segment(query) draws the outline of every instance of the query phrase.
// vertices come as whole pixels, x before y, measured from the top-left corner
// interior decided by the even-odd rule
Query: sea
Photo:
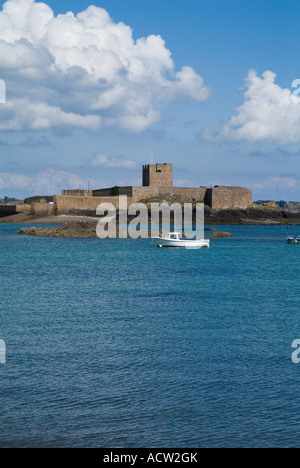
[[[244,448],[261,447],[294,448],[300,446],[300,365],[292,362],[292,343],[300,338],[300,246],[286,244],[286,226],[221,226],[233,234],[233,238],[212,240],[210,250],[156,249],[150,240],[121,240],[38,238],[15,234],[21,225],[0,223],[0,339],[6,346],[5,363],[0,363],[0,448],[43,448],[104,448]],[[300,227],[294,226],[295,235],[300,233]]]

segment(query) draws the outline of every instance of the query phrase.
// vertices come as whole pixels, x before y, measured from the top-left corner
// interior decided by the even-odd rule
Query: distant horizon
[[[171,2],[126,0],[47,0],[43,2],[32,0],[9,0],[0,4],[0,81],[3,85],[0,89],[0,193],[23,199],[34,193],[56,193],[62,188],[83,187],[102,188],[114,185],[137,185],[140,178],[140,165],[154,160],[174,163],[175,185],[189,187],[222,185],[247,187],[252,190],[254,199],[300,199],[300,71],[297,62],[299,37],[300,5],[296,0],[261,1],[219,0],[190,0],[186,6],[177,0]]]
[[[300,203],[300,201],[294,200],[288,200],[270,199],[266,199],[262,200],[257,200],[253,201],[253,204],[264,203],[271,203],[273,202],[277,204],[280,203],[284,202],[287,203]],[[5,196],[1,197],[0,198],[1,201],[5,200],[5,198],[7,198],[11,201],[23,201],[27,198],[35,197],[39,197],[54,196],[59,194],[52,194],[54,195],[46,194],[34,194],[29,197],[21,198],[23,199],[18,198]]]

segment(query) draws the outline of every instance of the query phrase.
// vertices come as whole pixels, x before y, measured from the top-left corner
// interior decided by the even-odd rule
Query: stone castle
[[[126,195],[128,198],[128,205],[141,201],[145,202],[157,199],[178,200],[186,202],[203,202],[214,210],[229,209],[246,209],[252,205],[252,191],[242,187],[223,186],[190,188],[173,187],[173,164],[163,164],[143,165],[142,182],[142,186],[115,187],[95,190],[63,190],[62,195],[58,195],[54,197],[55,210],[57,214],[65,213],[72,209],[85,210],[92,209],[96,209],[99,204],[104,203],[112,203],[118,210],[118,204],[119,200],[117,195]]]
[[[20,203],[12,203],[0,206],[0,217],[7,216],[19,213],[27,213],[39,217],[43,217],[51,215],[58,215],[67,213],[71,210],[83,211],[88,210],[96,210],[101,203],[110,203],[114,205],[117,210],[119,207],[119,197],[116,195],[126,195],[128,198],[128,205],[139,202],[161,201],[165,200],[171,203],[176,201],[181,203],[196,202],[203,202],[213,210],[232,209],[245,209],[252,206],[252,191],[248,189],[240,187],[224,186],[189,188],[173,187],[173,164],[152,164],[143,166],[142,179],[142,186],[117,187],[95,190],[63,190],[61,195],[42,197],[31,197]]]

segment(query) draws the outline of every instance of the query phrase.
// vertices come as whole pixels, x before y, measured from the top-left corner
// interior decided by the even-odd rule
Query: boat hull
[[[194,249],[209,248],[210,246],[210,242],[208,239],[192,240],[187,240],[183,239],[177,240],[158,238],[154,238],[154,242],[156,243],[157,247],[168,248],[173,248]]]

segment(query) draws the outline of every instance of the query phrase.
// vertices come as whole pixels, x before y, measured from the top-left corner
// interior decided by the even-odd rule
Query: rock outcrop
[[[95,222],[80,221],[75,223],[66,223],[62,225],[53,227],[36,227],[34,226],[25,228],[21,228],[18,232],[18,234],[25,235],[40,237],[48,237],[71,238],[98,238],[96,228],[97,223]],[[215,228],[210,228],[206,230],[214,233],[206,236],[208,238],[221,238],[232,237],[232,233],[224,232]],[[118,236],[118,229],[117,231],[117,238]]]

